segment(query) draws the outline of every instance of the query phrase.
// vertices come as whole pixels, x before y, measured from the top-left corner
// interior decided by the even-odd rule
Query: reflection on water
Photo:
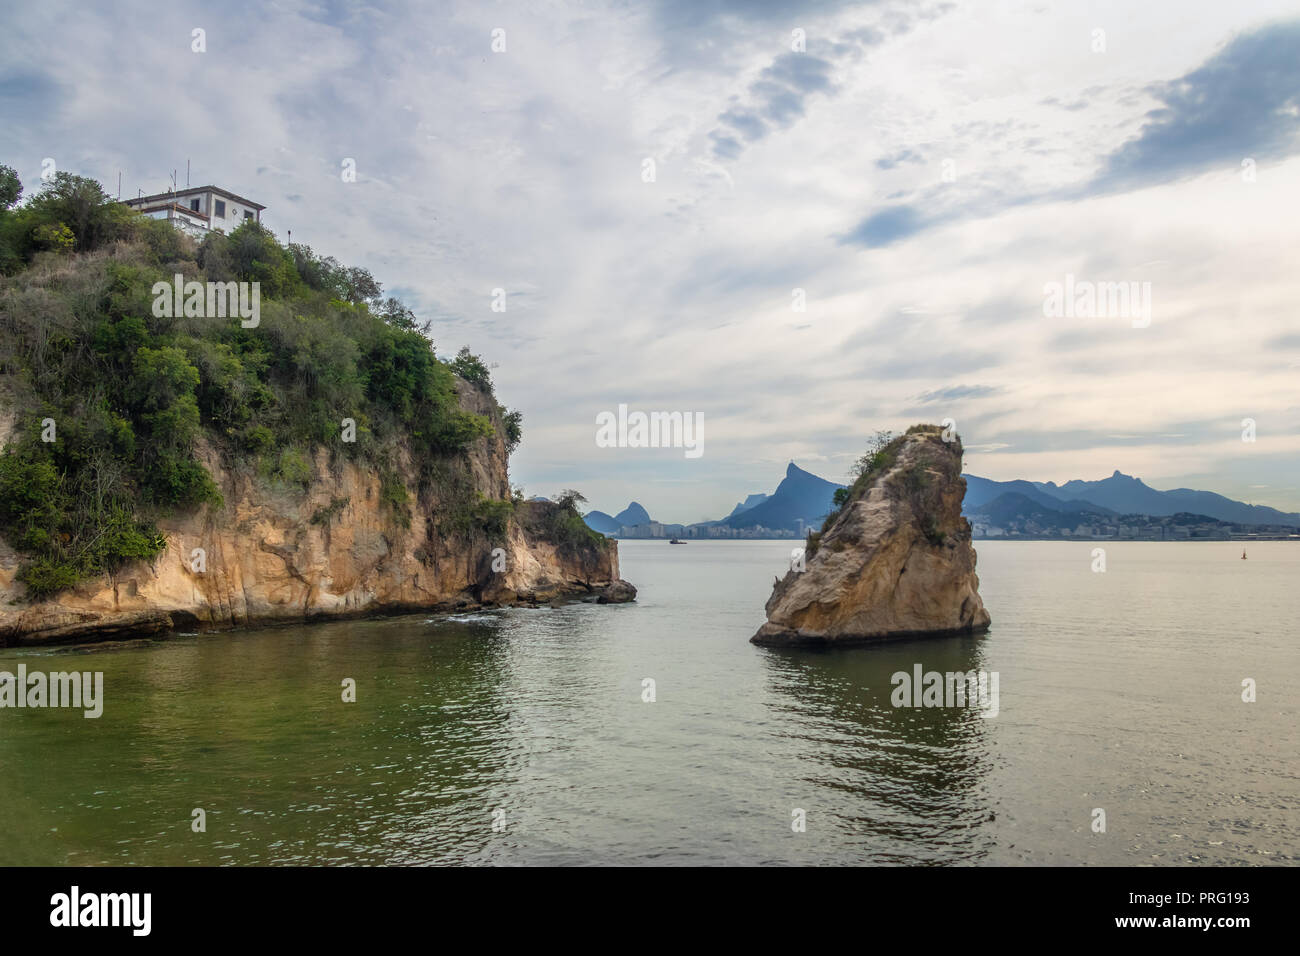
[[[963,673],[985,669],[980,638],[966,637],[892,643],[879,646],[826,651],[796,650],[769,654],[765,660],[773,693],[771,707],[782,733],[799,750],[801,778],[824,797],[841,833],[874,862],[978,862],[988,850],[989,838],[981,828],[993,818],[984,781],[993,758],[987,737],[988,720],[976,709],[964,707],[895,707],[891,702],[894,673],[912,674],[917,663],[927,671]]]
[[[1286,678],[1299,664],[1289,597],[1300,566],[1300,548],[1259,546],[1246,570],[1199,545],[1111,546],[1107,575],[1090,574],[1090,559],[1054,543],[983,546],[980,555],[981,587],[995,623],[987,636],[907,641],[832,651],[762,649],[749,644],[774,574],[788,561],[789,542],[693,542],[684,549],[653,542],[624,542],[623,570],[641,588],[638,603],[293,626],[82,651],[0,650],[0,670],[103,670],[105,714],[88,721],[77,711],[0,710],[0,864],[865,863],[1295,863],[1298,727]],[[999,671],[1000,711],[990,720],[967,708],[895,708],[891,676],[919,665],[929,672]],[[1241,677],[1259,678],[1260,703],[1239,702]],[[1109,833],[1089,831],[1093,807],[1107,809]],[[196,807],[207,811],[207,832],[190,829]],[[357,702],[343,703],[342,682],[356,680]],[[795,810],[806,811],[806,833],[791,829]],[[655,702],[641,699],[646,679],[655,681]]]

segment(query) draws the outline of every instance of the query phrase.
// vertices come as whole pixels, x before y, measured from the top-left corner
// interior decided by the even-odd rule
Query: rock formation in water
[[[962,445],[954,434],[948,442],[939,427],[920,425],[893,441],[874,456],[869,469],[850,490],[848,500],[829,520],[823,533],[810,537],[803,570],[792,570],[776,584],[766,607],[768,619],[751,640],[766,645],[855,643],[910,636],[976,633],[987,630],[991,620],[979,596],[970,526],[960,512],[966,484],[961,476]]]
[[[636,589],[619,578],[617,543],[586,530],[576,512],[549,502],[518,502],[494,533],[447,523],[448,513],[464,514],[464,501],[508,502],[507,453],[498,409],[490,396],[462,381],[457,387],[462,408],[493,420],[496,434],[477,441],[464,456],[446,461],[447,480],[423,489],[407,456],[390,464],[407,491],[407,514],[395,513],[379,472],[317,449],[311,462],[313,475],[305,491],[266,482],[248,468],[233,467],[208,444],[197,453],[223,493],[223,506],[206,505],[156,522],[168,545],[153,562],[135,562],[116,572],[85,581],[46,601],[28,602],[17,574],[23,557],[0,539],[0,646],[96,640],[169,631],[418,610],[449,610],[581,599],[610,603],[633,600]],[[14,415],[0,415],[0,447],[8,440]],[[202,548],[201,571],[194,551]]]

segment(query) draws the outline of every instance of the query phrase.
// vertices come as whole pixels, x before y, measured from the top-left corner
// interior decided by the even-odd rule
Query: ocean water
[[[71,710],[0,709],[0,864],[857,864],[1264,865],[1300,862],[1300,630],[1296,610],[1300,547],[1286,542],[1252,544],[1247,562],[1232,543],[1108,543],[1106,573],[1093,572],[1092,543],[978,542],[981,591],[994,625],[986,636],[912,640],[830,651],[761,649],[748,643],[794,541],[621,542],[623,574],[641,590],[635,605],[504,610],[449,617],[418,616],[271,628],[90,649],[0,650],[0,670],[103,671],[105,704],[99,720]],[[997,673],[998,713],[959,707],[894,707],[892,675],[923,671]],[[342,701],[344,680],[356,682],[356,702]],[[1244,680],[1255,681],[1256,701],[1242,701]],[[206,832],[192,827],[196,808],[206,814]]]

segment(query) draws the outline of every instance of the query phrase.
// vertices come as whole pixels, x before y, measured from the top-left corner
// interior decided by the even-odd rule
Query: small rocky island
[[[854,485],[837,494],[838,510],[829,515],[821,532],[810,535],[802,569],[794,568],[776,583],[766,606],[768,620],[750,640],[762,645],[845,644],[914,636],[979,633],[987,630],[991,620],[980,599],[969,523],[960,513],[966,485],[961,475],[962,447],[957,435],[932,425],[917,425],[895,439],[883,434],[861,460]]]

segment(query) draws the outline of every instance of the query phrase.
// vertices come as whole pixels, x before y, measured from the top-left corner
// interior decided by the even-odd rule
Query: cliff
[[[792,570],[776,583],[766,606],[768,620],[751,639],[757,644],[840,644],[912,636],[984,632],[991,620],[980,599],[970,527],[960,510],[966,486],[961,474],[962,447],[959,439],[945,442],[938,426],[916,426],[877,452],[866,472],[850,490],[848,500],[832,518],[821,535],[811,537],[803,571]]]
[[[620,580],[616,541],[570,533],[565,510],[547,502],[509,503],[507,453],[499,411],[490,395],[461,380],[456,387],[462,409],[491,419],[495,434],[476,440],[466,452],[441,461],[441,481],[422,483],[408,451],[401,452],[386,474],[318,447],[312,454],[310,479],[305,489],[268,481],[248,468],[233,464],[210,444],[201,442],[195,453],[217,483],[223,501],[156,520],[167,546],[152,562],[134,562],[115,572],[87,580],[48,600],[29,603],[17,574],[23,557],[0,540],[0,644],[33,644],[100,639],[184,629],[198,629],[414,610],[445,610],[579,598],[612,602],[632,600],[636,590]],[[509,516],[488,529],[464,518],[479,496],[504,507]],[[392,484],[394,474],[404,487],[408,506],[395,508]],[[8,440],[14,416],[0,416],[0,446]]]

